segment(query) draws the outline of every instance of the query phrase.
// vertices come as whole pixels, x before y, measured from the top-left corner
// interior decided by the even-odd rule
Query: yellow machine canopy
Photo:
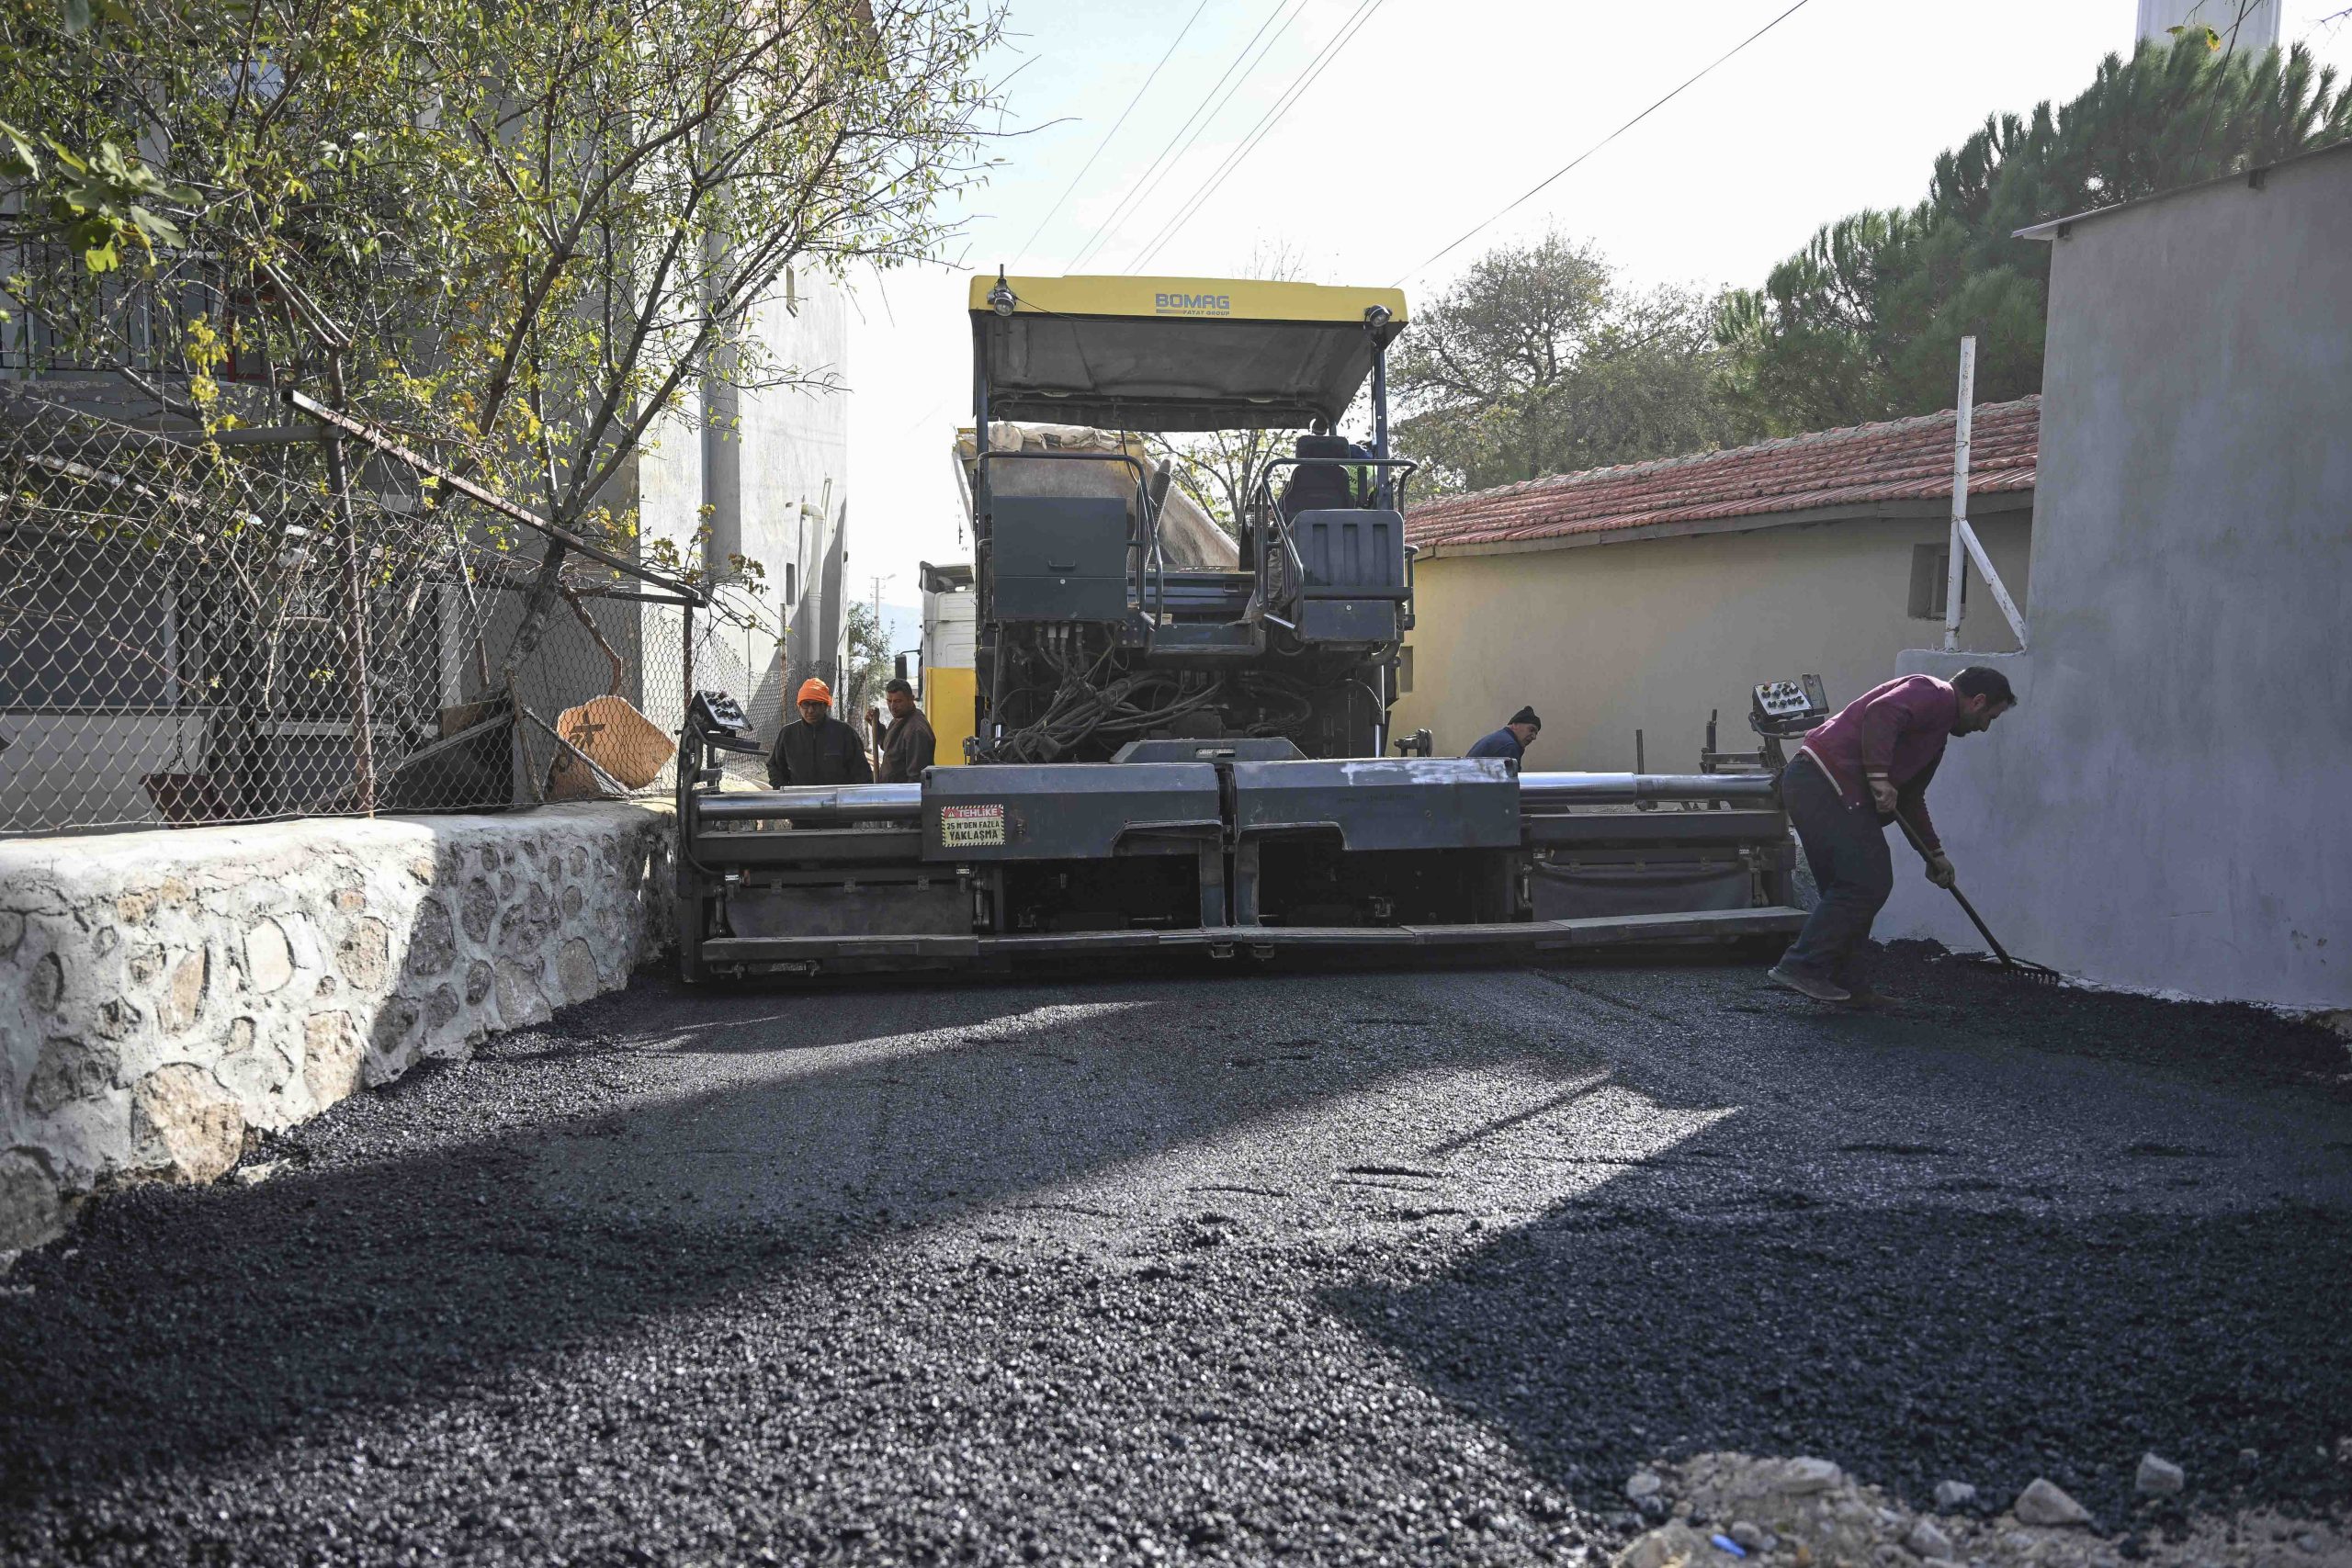
[[[971,281],[969,299],[989,419],[1089,425],[1112,430],[1185,432],[1238,428],[1292,428],[1321,417],[1335,426],[1371,371],[1374,356],[1406,324],[1406,301],[1400,290],[1264,281],[1114,276],[1007,277],[980,275]]]

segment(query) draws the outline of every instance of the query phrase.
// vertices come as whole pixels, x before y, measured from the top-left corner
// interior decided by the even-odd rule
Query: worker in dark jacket
[[[878,781],[882,783],[921,783],[924,771],[934,763],[936,738],[916,704],[911,685],[904,679],[892,679],[886,687],[886,700],[891,718],[886,727],[879,713],[869,710],[867,721],[877,736],[881,757]]]
[[[831,691],[823,681],[811,677],[800,686],[797,703],[801,722],[786,724],[769,760],[769,780],[772,787],[872,783],[872,773],[864,745],[853,727],[831,717]]]
[[[1505,727],[1479,739],[1464,755],[1469,758],[1502,758],[1515,762],[1522,760],[1526,750],[1540,731],[1542,722],[1531,706],[1522,706]]]
[[[1899,810],[1929,851],[1927,877],[1939,887],[1951,887],[1956,876],[1927,809],[1926,792],[1951,737],[1980,733],[2017,702],[2006,676],[1987,667],[1969,667],[1947,682],[1923,674],[1900,678],[1871,689],[1811,732],[1782,774],[1782,802],[1798,833],[1820,898],[1800,933],[1770,975],[1776,982],[1818,1000],[1842,1002],[1871,999],[1854,970],[1855,959],[1893,886],[1893,871],[1884,829]]]

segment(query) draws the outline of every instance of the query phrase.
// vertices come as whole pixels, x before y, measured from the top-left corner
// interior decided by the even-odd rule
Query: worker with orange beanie
[[[831,694],[824,681],[812,677],[801,683],[797,695],[800,721],[785,725],[769,760],[769,780],[772,787],[872,783],[872,772],[863,742],[853,728],[831,716]]]

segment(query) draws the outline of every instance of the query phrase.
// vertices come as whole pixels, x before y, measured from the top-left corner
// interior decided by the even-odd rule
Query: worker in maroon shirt
[[[1884,829],[1899,810],[1930,851],[1927,876],[1939,886],[1951,887],[1955,874],[1928,812],[1925,795],[1950,738],[1981,732],[2017,703],[2005,675],[1985,667],[1968,667],[1948,682],[1924,674],[1903,677],[1870,690],[1811,732],[1782,774],[1782,798],[1818,888],[1819,899],[1804,928],[1770,975],[1776,982],[1816,999],[1839,1003],[1873,999],[1853,967],[1876,915],[1892,892],[1893,870]]]

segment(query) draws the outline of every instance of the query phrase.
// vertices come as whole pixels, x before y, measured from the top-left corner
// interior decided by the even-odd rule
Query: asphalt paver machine
[[[964,763],[933,767],[920,783],[756,790],[732,787],[724,753],[763,750],[729,696],[706,692],[692,701],[682,740],[677,817],[678,938],[685,976],[1008,965],[1020,958],[1154,953],[1248,959],[1298,949],[1558,948],[1661,939],[1747,939],[1792,930],[1789,837],[1770,771],[1690,774],[1522,773],[1505,761],[1386,755],[1396,663],[1414,611],[1402,502],[1414,466],[1391,455],[1385,355],[1408,321],[1401,292],[1290,283],[1112,277],[1009,278],[973,279],[973,724]],[[1232,560],[1172,549],[1162,525],[1172,475],[1125,434],[1217,432],[1297,432],[1251,473]],[[1122,433],[1116,440],[1049,446],[991,439],[1023,422]],[[1119,482],[1069,483],[1076,463],[1108,466]],[[1338,434],[1361,399],[1367,440]]]

